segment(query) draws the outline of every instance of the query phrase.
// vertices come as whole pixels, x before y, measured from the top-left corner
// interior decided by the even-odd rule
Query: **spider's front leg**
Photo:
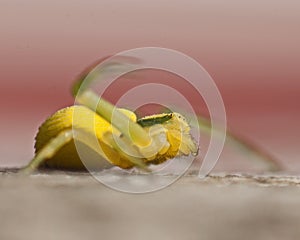
[[[102,98],[100,98],[91,90],[85,90],[78,94],[76,98],[77,102],[89,108],[94,111],[110,123],[123,134],[126,139],[127,137],[127,146],[132,145],[139,149],[139,151],[143,157],[147,159],[155,157],[160,151],[164,144],[168,144],[166,140],[164,143],[157,141],[157,139],[152,136],[141,126],[135,122],[123,113],[113,105]]]
[[[96,67],[91,71],[89,70],[76,80],[73,85],[71,91],[76,102],[87,107],[102,117],[114,127],[118,129],[127,139],[126,142],[126,146],[132,145],[139,150],[140,154],[146,159],[154,158],[164,147],[160,141],[157,141],[157,139],[136,122],[131,119],[120,111],[113,105],[102,98],[99,98],[98,95],[93,92],[91,88],[92,84],[97,81],[98,77],[107,73],[110,74],[122,73],[126,68],[130,73],[131,66],[136,64],[136,61],[141,59],[127,58],[127,61],[111,61],[103,63],[102,67]],[[167,140],[164,144],[168,145]]]

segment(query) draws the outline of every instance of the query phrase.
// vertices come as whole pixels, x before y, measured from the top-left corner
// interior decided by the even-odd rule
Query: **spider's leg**
[[[28,174],[36,170],[48,159],[52,158],[60,149],[71,141],[74,140],[80,141],[96,152],[102,157],[112,163],[116,159],[110,159],[99,145],[97,140],[95,141],[91,135],[82,130],[78,129],[68,129],[61,132],[55,137],[50,140],[36,155],[32,161],[24,168],[19,171],[22,173],[26,173]],[[147,167],[140,157],[136,157],[138,153],[135,152],[133,156],[124,153],[113,140],[112,136],[104,137],[101,141],[105,141],[108,147],[113,149],[122,157],[132,163],[133,166],[137,166],[147,171]],[[131,151],[133,154],[134,148],[132,147],[122,139],[119,141],[123,143],[121,148],[127,151]],[[108,134],[104,135],[108,136]]]
[[[140,125],[133,121],[127,116],[119,110],[113,105],[102,98],[99,98],[93,91],[89,90],[85,90],[77,95],[76,99],[79,103],[84,105],[94,111],[101,116],[115,127],[129,139],[133,145],[137,146],[142,155],[148,158],[157,154],[161,148],[161,146],[158,146],[146,130],[141,127]]]
[[[136,166],[146,171],[148,171],[147,165],[143,162],[143,156],[139,152],[135,146],[133,146],[131,142],[124,136],[119,133],[114,134],[114,130],[105,132],[101,137],[102,138],[97,138],[96,135],[91,135],[93,134],[87,132],[80,129],[73,129],[73,135],[74,139],[83,143],[96,152],[105,159],[109,162],[114,165],[120,166],[121,168],[125,168],[129,167]]]
[[[72,129],[67,129],[69,130],[65,130],[60,133],[54,138],[49,141],[36,155],[32,160],[25,168],[21,169],[22,174],[23,173],[30,173],[36,170],[45,160],[50,158],[54,156],[57,151],[66,144],[70,142],[73,138],[73,134]]]
[[[133,66],[140,62],[140,59],[131,57],[127,57],[122,59],[117,58],[107,63],[103,63],[100,68],[95,68],[83,77],[77,80],[74,84],[72,88],[72,94],[78,103],[84,105],[94,111],[101,116],[115,127],[129,139],[133,145],[137,147],[143,156],[150,158],[157,155],[162,146],[157,145],[152,137],[138,124],[130,119],[124,114],[118,110],[115,106],[101,98],[100,98],[92,91],[90,87],[94,81],[96,81],[97,77],[106,73],[113,74],[123,73],[124,70],[128,70],[128,72],[135,69]]]
[[[92,138],[90,134],[89,134],[83,130],[77,129],[66,129],[61,132],[55,137],[50,140],[49,141],[36,155],[26,167],[22,169],[21,170],[22,173],[30,173],[36,170],[48,159],[52,158],[60,149],[71,141],[74,140],[80,141],[96,152],[105,159],[107,159],[106,155],[105,154],[101,149],[99,146],[98,141]]]
[[[119,136],[114,136],[112,132],[107,132],[104,136],[105,142],[106,142],[111,146],[119,153],[122,158],[126,159],[132,163],[133,165],[138,167],[146,171],[150,171],[145,163],[142,159],[144,158],[138,150],[133,144],[132,146],[132,142],[124,136],[118,137]]]

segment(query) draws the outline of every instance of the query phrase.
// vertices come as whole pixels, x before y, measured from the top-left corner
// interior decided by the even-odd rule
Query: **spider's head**
[[[198,151],[198,147],[196,143],[191,134],[191,130],[190,126],[185,118],[185,117],[178,113],[171,113],[171,118],[167,121],[162,124],[167,131],[167,137],[170,144],[171,145],[170,150],[174,152],[177,152],[177,155],[188,155],[190,154],[197,155]]]
[[[176,157],[176,156],[194,154],[192,155],[197,155],[198,151],[198,147],[191,134],[191,128],[186,120],[181,114],[177,113],[165,113],[163,114],[158,114],[145,117],[138,120],[137,123],[145,129],[149,131],[153,139],[157,139],[166,138],[166,143],[156,158],[157,164],[168,159]],[[160,142],[165,142],[164,140]]]

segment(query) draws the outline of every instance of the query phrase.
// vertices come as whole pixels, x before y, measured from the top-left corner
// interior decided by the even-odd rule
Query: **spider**
[[[86,165],[81,160],[81,154],[77,152],[78,145],[83,153],[90,169],[103,169],[108,167],[117,166],[123,169],[129,169],[136,166],[148,172],[150,164],[160,164],[175,157],[186,155],[198,155],[198,147],[191,134],[191,128],[184,116],[177,112],[151,115],[138,119],[135,113],[127,109],[118,108],[104,99],[97,96],[89,87],[95,76],[91,72],[95,65],[100,63],[107,58],[103,58],[84,72],[73,86],[72,93],[79,105],[72,106],[59,110],[49,117],[40,127],[35,139],[35,156],[28,165],[20,170],[24,173],[30,173],[40,168],[47,168],[67,170],[86,170]],[[227,141],[237,148],[242,150],[246,154],[250,154],[255,159],[266,165],[269,171],[276,171],[282,169],[274,157],[240,137],[227,131]],[[197,120],[202,131],[209,135],[211,128],[210,120],[202,116],[197,116]],[[114,63],[112,70],[116,72],[116,65],[124,68],[124,63]],[[109,64],[102,69],[102,73],[109,70]],[[88,74],[93,75],[89,80]]]
[[[84,151],[88,153],[88,165],[94,168],[104,168],[112,166],[117,166],[123,169],[138,167],[143,169],[149,172],[148,166],[152,164],[160,164],[175,157],[183,155],[197,155],[198,151],[198,147],[191,134],[191,129],[185,118],[180,113],[165,113],[148,116],[138,119],[134,112],[123,108],[118,108],[102,98],[100,98],[89,88],[79,91],[82,84],[82,77],[81,80],[76,81],[73,87],[73,94],[79,104],[61,109],[56,112],[52,115],[40,126],[35,139],[35,156],[32,160],[22,171],[29,173],[40,168],[48,168],[72,170],[86,170],[85,166],[82,162],[76,148],[78,143]],[[92,141],[93,137],[96,137],[97,141]]]

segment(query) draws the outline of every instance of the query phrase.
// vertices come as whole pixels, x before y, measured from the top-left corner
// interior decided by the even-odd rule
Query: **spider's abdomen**
[[[104,134],[112,132],[113,127],[103,118],[84,106],[73,106],[64,108],[51,115],[40,127],[36,136],[35,149],[36,153],[42,149],[49,141],[63,131],[70,129],[77,129],[85,133],[86,136],[96,136],[101,145],[102,151],[102,156],[89,147],[83,142],[76,141],[76,145],[79,144],[80,148],[83,153],[88,153],[89,166],[96,169],[103,168],[114,165],[119,165],[124,168],[132,167],[132,165],[127,161],[121,158],[117,151],[116,151],[111,147],[106,145],[103,140]],[[44,166],[54,168],[74,170],[84,170],[85,168],[75,146],[74,139],[56,152],[56,154],[51,158],[45,161]],[[135,114],[127,110],[121,109],[121,111],[135,121],[136,119]],[[116,128],[113,133],[117,133]],[[103,154],[104,150],[106,154]]]

